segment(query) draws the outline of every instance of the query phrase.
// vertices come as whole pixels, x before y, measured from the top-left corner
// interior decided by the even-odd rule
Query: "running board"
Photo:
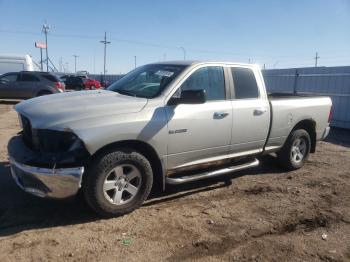
[[[208,178],[216,177],[222,175],[242,170],[249,168],[258,166],[259,164],[259,160],[255,159],[253,161],[246,163],[238,165],[223,168],[218,170],[210,171],[202,173],[186,176],[174,178],[167,177],[166,179],[166,183],[172,185],[177,185],[181,184],[200,180]]]

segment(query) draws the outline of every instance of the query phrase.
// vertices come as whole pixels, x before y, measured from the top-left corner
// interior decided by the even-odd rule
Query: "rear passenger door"
[[[249,67],[230,67],[231,77],[231,82],[233,93],[232,99],[233,115],[233,120],[231,145],[231,153],[241,155],[258,153],[262,151],[268,134],[270,117],[270,113],[268,100],[262,86],[257,85],[262,82],[257,80],[260,76],[255,74],[253,70]]]
[[[36,91],[38,84],[40,81],[40,79],[34,75],[29,73],[21,73],[18,83],[16,87],[16,91],[19,98],[30,98],[36,96]]]

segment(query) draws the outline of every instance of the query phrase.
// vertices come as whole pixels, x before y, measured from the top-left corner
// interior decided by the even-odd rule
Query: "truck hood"
[[[92,91],[83,91],[69,92],[43,96],[21,102],[15,106],[15,110],[22,115],[26,116],[30,121],[33,128],[48,129],[63,129],[70,128],[69,123],[86,119],[86,120],[104,117],[111,115],[115,115],[140,112],[147,103],[147,99],[122,95],[115,92],[104,90],[94,90]]]

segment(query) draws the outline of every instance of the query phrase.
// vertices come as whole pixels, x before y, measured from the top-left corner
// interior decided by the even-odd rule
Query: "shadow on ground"
[[[0,105],[14,105],[22,101],[22,100],[13,99],[5,100],[0,99]]]
[[[24,192],[15,184],[11,176],[10,167],[8,162],[0,162],[0,198],[2,201],[0,203],[0,236],[9,236],[26,230],[55,227],[60,226],[86,223],[101,219],[90,210],[81,198],[77,198],[68,200],[61,201],[38,198]],[[246,175],[259,175],[284,172],[275,165],[273,157],[267,156],[262,159],[262,165],[252,169],[234,173],[230,175],[177,186],[169,186],[166,192],[157,193],[153,193],[143,207],[155,206],[158,204],[178,199],[187,196],[228,186],[234,183],[234,179]]]

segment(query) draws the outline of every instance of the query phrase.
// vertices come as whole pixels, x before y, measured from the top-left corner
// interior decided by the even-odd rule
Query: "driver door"
[[[186,90],[204,89],[206,91],[207,101],[202,104],[179,104],[171,106],[166,106],[166,111],[168,123],[168,150],[167,161],[169,169],[174,169],[197,165],[202,163],[216,160],[228,154],[230,147],[232,123],[232,102],[226,99],[227,89],[225,82],[224,68],[220,66],[206,66],[198,69],[191,74],[182,84],[176,92],[174,96],[178,96],[181,91]]]

